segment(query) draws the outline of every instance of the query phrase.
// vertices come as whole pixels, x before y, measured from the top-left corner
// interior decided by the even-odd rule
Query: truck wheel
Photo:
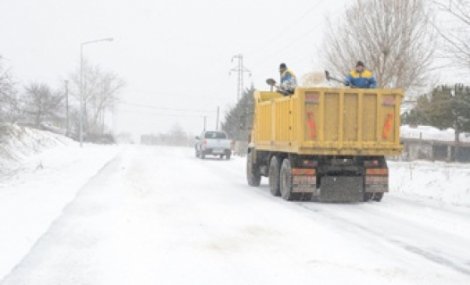
[[[372,198],[374,201],[379,202],[381,201],[384,195],[384,193],[374,193],[373,197]]]
[[[219,155],[219,158],[222,159],[224,158],[224,155],[220,154],[222,155]]]
[[[202,150],[200,153],[200,158],[204,160],[205,158],[205,154]]]
[[[363,201],[366,202],[370,201],[372,199],[372,195],[374,194],[367,192],[363,194]]]
[[[247,174],[247,181],[250,186],[256,187],[260,185],[261,177],[261,176],[258,169],[254,163],[253,162],[252,155],[249,153],[247,156],[247,164],[246,168]]]
[[[283,160],[280,172],[280,191],[282,198],[289,201],[294,200],[294,195],[292,192],[292,170],[290,160],[287,158]]]
[[[226,160],[230,160],[231,157],[231,153],[227,153],[225,156]]]
[[[269,170],[269,181],[270,191],[273,196],[279,196],[281,195],[280,188],[280,163],[278,157],[274,156],[273,156],[270,161]]]

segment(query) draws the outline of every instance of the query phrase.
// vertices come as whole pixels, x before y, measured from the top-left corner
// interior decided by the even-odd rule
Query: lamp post
[[[80,78],[79,82],[80,100],[80,110],[79,129],[79,133],[80,147],[83,147],[83,140],[84,110],[85,100],[83,92],[83,49],[85,45],[102,42],[109,41],[113,41],[113,38],[102,38],[104,39],[99,39],[95,40],[82,42],[80,45]]]

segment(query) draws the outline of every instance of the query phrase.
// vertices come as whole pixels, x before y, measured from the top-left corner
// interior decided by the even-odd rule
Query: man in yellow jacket
[[[354,70],[352,70],[346,78],[344,84],[347,86],[349,86],[357,88],[376,88],[377,84],[376,80],[371,71],[365,68],[365,66],[363,62],[362,61],[358,61]]]
[[[289,95],[294,94],[295,89],[297,86],[297,80],[295,74],[289,69],[287,67],[285,63],[281,63],[279,68],[280,74],[280,83],[279,92],[285,95]]]

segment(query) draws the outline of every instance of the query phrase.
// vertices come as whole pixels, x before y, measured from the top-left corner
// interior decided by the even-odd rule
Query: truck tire
[[[384,193],[374,193],[373,197],[372,198],[374,201],[379,202],[381,201],[384,195]]]
[[[372,198],[372,193],[367,193],[366,191],[363,195],[363,201],[366,202],[370,201]]]
[[[291,192],[293,187],[292,182],[292,171],[291,164],[290,160],[287,158],[285,159],[284,159],[281,166],[280,175],[280,192],[283,199],[290,201],[295,199],[295,194]]]
[[[231,156],[231,152],[229,151],[228,151],[225,156],[226,160],[230,160]]]
[[[204,160],[205,158],[205,154],[202,150],[200,153],[200,158]]]
[[[281,196],[280,187],[280,166],[281,168],[280,162],[277,156],[273,156],[270,161],[269,170],[269,181],[270,191],[273,196]]]
[[[257,187],[260,185],[261,179],[261,175],[257,167],[252,160],[252,155],[249,153],[247,156],[247,164],[246,168],[247,174],[247,181],[250,186]]]

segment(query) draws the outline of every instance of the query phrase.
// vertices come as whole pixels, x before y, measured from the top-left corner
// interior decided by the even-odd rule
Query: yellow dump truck
[[[255,112],[247,159],[247,184],[258,187],[262,176],[268,177],[271,194],[281,196],[287,200],[313,200],[325,202],[345,202],[375,200],[379,202],[388,190],[388,170],[385,157],[401,154],[402,148],[400,141],[400,107],[404,92],[399,89],[297,88],[294,95],[284,96],[275,92],[255,92]]]

